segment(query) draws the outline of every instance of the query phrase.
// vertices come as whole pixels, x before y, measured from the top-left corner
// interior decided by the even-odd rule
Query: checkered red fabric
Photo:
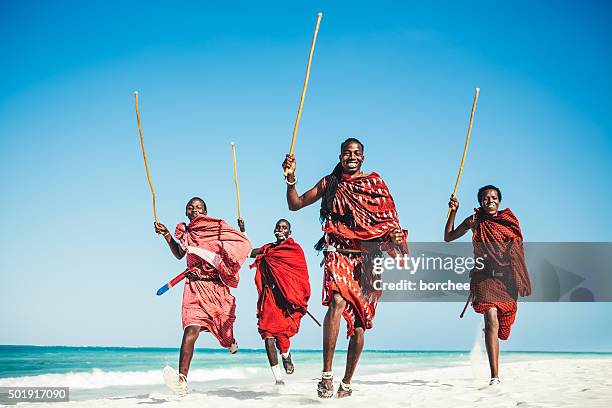
[[[509,338],[511,327],[515,320],[517,309],[517,302],[513,301],[514,302],[497,302],[493,303],[485,302],[475,303],[473,306],[475,311],[482,314],[492,308],[496,308],[499,327],[498,332],[498,338],[502,340],[506,340]]]
[[[475,257],[486,257],[487,268],[503,273],[506,277],[506,282],[514,298],[518,295],[528,297],[531,293],[531,285],[525,261],[523,246],[523,238],[518,219],[508,207],[493,216],[489,216],[479,209],[475,209],[473,233],[473,242]]]
[[[523,247],[523,238],[518,220],[509,208],[499,211],[496,216],[489,216],[479,209],[475,209],[473,235],[474,256],[486,259],[484,271],[473,271],[470,284],[471,292],[474,298],[473,307],[477,313],[484,313],[491,308],[497,308],[499,327],[498,337],[504,341],[509,337],[511,326],[515,320],[517,305],[516,300],[518,295],[527,296],[531,293],[531,285],[525,262]]]

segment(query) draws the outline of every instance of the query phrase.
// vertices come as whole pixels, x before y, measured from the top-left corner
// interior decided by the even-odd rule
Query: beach
[[[531,353],[509,352],[501,354],[501,386],[488,387],[488,373],[485,355],[477,348],[469,352],[432,352],[366,351],[353,381],[353,397],[342,399],[320,400],[316,395],[316,384],[319,373],[320,351],[295,351],[296,374],[285,377],[286,386],[275,386],[262,350],[243,350],[241,356],[230,356],[218,350],[197,350],[189,380],[190,394],[182,398],[173,395],[162,382],[161,366],[177,352],[171,349],[94,349],[54,353],[86,356],[84,360],[99,364],[105,357],[134,370],[119,370],[115,367],[96,368],[79,370],[65,368],[48,369],[48,374],[9,376],[3,371],[0,386],[70,386],[70,402],[29,404],[24,402],[18,406],[87,407],[133,407],[153,404],[164,407],[234,407],[248,405],[254,407],[316,406],[329,403],[335,406],[487,407],[608,407],[612,402],[612,355],[608,353]],[[334,370],[336,388],[342,374],[346,354],[339,351]],[[149,369],[148,363],[159,365],[160,369]],[[53,353],[38,352],[49,358]]]

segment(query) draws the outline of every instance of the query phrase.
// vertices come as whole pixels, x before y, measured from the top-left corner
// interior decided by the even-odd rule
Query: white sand
[[[327,404],[338,406],[367,406],[372,408],[393,407],[508,407],[612,407],[612,358],[579,358],[547,359],[525,362],[506,363],[502,365],[502,386],[489,387],[487,378],[482,376],[483,370],[474,370],[471,365],[418,371],[359,375],[359,370],[353,382],[354,392],[351,398],[323,400],[316,398],[316,379],[286,377],[287,386],[278,387],[271,384],[271,376],[261,376],[261,384],[232,384],[230,379],[226,385],[212,387],[196,383],[188,396],[181,398],[162,392],[134,395],[116,398],[48,404],[53,407],[130,407],[154,405],[166,408],[175,407],[275,407],[312,406]],[[31,405],[39,407],[44,404]]]

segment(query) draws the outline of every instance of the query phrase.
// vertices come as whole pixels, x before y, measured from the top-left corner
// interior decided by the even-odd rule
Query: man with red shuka
[[[250,268],[256,268],[255,283],[258,291],[257,312],[259,333],[264,341],[268,359],[277,385],[284,384],[278,361],[276,347],[280,350],[284,369],[287,374],[293,374],[294,368],[290,351],[290,338],[297,334],[300,326],[300,322],[307,310],[307,306],[310,295],[310,288],[307,264],[302,247],[291,238],[291,226],[288,220],[280,219],[276,224],[274,231],[277,241],[265,245],[251,252],[251,257],[257,258]]]
[[[475,213],[467,218],[455,229],[454,223],[459,204],[455,196],[451,196],[449,204],[451,212],[446,224],[444,238],[446,242],[458,239],[471,229],[473,236],[474,257],[484,259],[484,268],[471,270],[470,295],[473,300],[472,304],[475,311],[484,315],[485,325],[485,340],[491,375],[490,385],[500,384],[498,368],[499,352],[499,339],[507,340],[516,315],[518,295],[528,297],[531,293],[531,285],[524,257],[523,238],[518,219],[509,208],[500,211],[499,206],[502,198],[501,191],[496,186],[488,185],[479,189],[477,196],[480,207],[475,209]]]
[[[190,223],[178,223],[174,235],[178,243],[162,223],[155,223],[155,232],[163,235],[172,253],[177,259],[181,259],[187,255],[187,268],[185,272],[186,281],[184,288],[182,304],[182,324],[184,332],[179,356],[179,374],[169,367],[164,368],[165,382],[179,395],[184,395],[188,392],[186,380],[193,354],[195,342],[201,331],[210,332],[219,342],[221,346],[227,348],[232,354],[237,352],[238,346],[233,334],[233,327],[235,319],[235,299],[230,292],[230,287],[236,288],[239,281],[239,270],[251,250],[251,245],[246,236],[220,219],[213,218],[208,216],[205,202],[200,198],[194,197],[187,204],[185,213]]]
[[[407,253],[406,236],[407,232],[401,229],[394,202],[385,183],[377,173],[362,173],[361,168],[364,158],[364,145],[356,139],[350,137],[341,144],[339,162],[331,173],[323,178],[312,188],[299,197],[296,188],[296,163],[294,155],[287,155],[283,163],[287,176],[287,200],[289,209],[295,211],[322,199],[320,212],[324,235],[315,248],[324,251],[323,305],[329,306],[324,320],[323,341],[323,368],[322,377],[317,387],[319,398],[331,398],[334,392],[332,365],[341,316],[346,320],[349,340],[345,373],[337,392],[338,398],[352,395],[351,380],[363,348],[365,330],[372,328],[377,303],[381,293],[373,288],[372,253],[365,252],[362,243],[368,243],[376,248],[374,252],[378,256],[382,250],[393,256]]]

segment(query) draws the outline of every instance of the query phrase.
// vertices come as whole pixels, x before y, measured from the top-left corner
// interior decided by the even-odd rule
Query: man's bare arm
[[[287,199],[288,207],[290,211],[296,211],[302,208],[314,203],[322,197],[323,193],[322,184],[321,179],[316,185],[309,190],[304,193],[303,195],[299,196],[295,187],[295,185],[287,185],[287,191],[286,195]]]
[[[164,238],[168,244],[171,251],[174,256],[178,259],[182,259],[185,255],[185,251],[181,247],[174,239],[168,230],[163,224],[159,223],[154,223],[156,233],[163,235]]]
[[[300,196],[297,192],[295,185],[296,183],[296,175],[295,177],[296,163],[294,155],[286,155],[285,159],[282,166],[287,172],[287,190],[286,195],[289,211],[295,211],[312,204],[321,198],[323,194],[322,179],[313,187]]]
[[[471,229],[473,223],[471,217],[466,218],[457,228],[454,228],[454,223],[455,219],[459,206],[459,202],[455,196],[451,196],[449,203],[450,215],[447,221],[445,226],[444,237],[445,242],[453,241],[461,237]]]

